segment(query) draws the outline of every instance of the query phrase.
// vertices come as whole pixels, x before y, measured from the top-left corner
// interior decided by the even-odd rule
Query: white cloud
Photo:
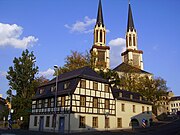
[[[109,45],[111,50],[110,52],[110,56],[111,62],[110,60],[111,64],[110,62],[112,68],[113,68],[122,62],[121,53],[125,51],[126,47],[125,48],[126,42],[127,41],[123,38],[115,38],[117,39],[113,39],[109,41],[108,45]]]
[[[8,72],[2,71],[0,71],[0,76],[5,77],[6,77],[7,73]]]
[[[92,26],[95,24],[96,20],[97,19],[92,19],[87,16],[85,16],[84,19],[84,21],[77,21],[73,24],[71,25],[65,24],[64,26],[70,30],[70,32],[74,32],[85,33],[89,33],[93,32],[93,29],[91,29],[91,25]]]
[[[96,22],[96,19],[92,18],[94,19],[92,19],[87,16],[85,16],[84,19],[84,21],[81,21],[77,20],[74,24],[70,25],[66,24],[64,26],[69,29],[71,33],[75,32],[80,33],[85,33],[85,34],[89,33],[93,33],[94,29],[93,28]],[[111,31],[108,29],[106,29],[106,32],[108,33]]]
[[[126,44],[126,40],[123,38],[118,38],[111,40],[108,44],[111,46],[124,46]]]
[[[54,73],[54,69],[48,68],[50,69],[48,69],[45,71],[40,71],[39,74],[41,76],[43,76],[47,78],[52,77]]]
[[[23,32],[23,28],[22,27],[17,25],[18,24],[6,24],[0,23],[0,46],[11,46],[15,48],[24,49],[29,48],[27,47],[32,47],[38,40],[38,38],[33,37],[35,36],[31,36],[20,38],[20,36],[21,36]]]

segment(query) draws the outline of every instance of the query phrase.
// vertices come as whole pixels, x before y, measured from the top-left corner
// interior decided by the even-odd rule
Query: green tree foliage
[[[29,115],[31,108],[31,98],[34,96],[35,92],[35,87],[37,86],[37,82],[35,80],[35,75],[38,71],[38,67],[36,66],[35,65],[35,61],[36,57],[34,56],[33,52],[28,52],[30,51],[26,50],[22,52],[22,56],[18,58],[15,57],[13,61],[13,63],[14,65],[9,67],[8,75],[6,77],[9,81],[10,90],[11,90],[15,91],[16,95],[13,96],[12,101],[12,106],[14,110],[14,114],[13,115],[14,119],[18,119],[22,116],[24,117],[24,121],[27,122],[28,122]]]
[[[109,81],[112,87],[118,87],[120,83],[120,79],[118,73],[117,72],[110,69],[108,69],[105,73],[103,70],[97,71],[99,75],[100,74],[103,78],[110,80]]]
[[[119,87],[122,89],[134,92],[139,92],[145,99],[153,104],[153,111],[156,115],[156,109],[158,105],[158,101],[162,100],[162,97],[167,97],[167,94],[168,88],[165,80],[159,77],[157,78],[153,78],[148,76],[130,73],[125,73],[127,74],[122,75],[120,79]]]
[[[80,53],[76,51],[71,51],[71,54],[69,55],[65,58],[65,62],[64,66],[60,67],[59,68],[57,72],[59,72],[54,74],[55,75],[59,74],[57,75],[59,75],[63,73],[71,71],[85,66],[89,66],[93,68],[94,68],[93,63],[94,63],[93,61],[94,59],[91,54],[86,51],[86,53]]]

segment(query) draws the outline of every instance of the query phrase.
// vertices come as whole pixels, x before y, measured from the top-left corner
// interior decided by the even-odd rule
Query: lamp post
[[[10,105],[8,117],[8,128],[11,129],[12,129],[12,121],[11,117],[12,103],[12,90],[10,90]]]
[[[58,66],[56,65],[54,65],[54,68],[56,76],[56,87],[54,101],[54,131],[55,133],[56,123],[57,109],[56,105],[57,107],[57,94],[58,80]]]

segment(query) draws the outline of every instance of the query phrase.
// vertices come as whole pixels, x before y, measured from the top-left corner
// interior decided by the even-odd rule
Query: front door
[[[64,121],[65,123],[64,117],[60,117],[59,120],[59,132],[64,133]]]
[[[43,131],[44,125],[44,116],[41,116],[40,118],[39,127],[39,131]]]

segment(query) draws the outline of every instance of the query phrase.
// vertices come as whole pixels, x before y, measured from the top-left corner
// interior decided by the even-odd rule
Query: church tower
[[[143,70],[143,61],[142,57],[143,51],[139,50],[138,51],[137,40],[137,33],[135,28],[134,25],[132,13],[130,2],[129,3],[128,20],[127,26],[126,39],[126,51],[121,54],[123,62],[133,66],[142,70]]]
[[[108,46],[106,46],[106,29],[104,24],[103,17],[102,7],[101,0],[99,0],[98,12],[97,17],[96,24],[94,28],[94,42],[92,47],[90,51],[93,58],[93,61],[95,66],[95,70],[101,70],[105,71],[110,68],[109,63],[110,63],[109,58],[109,53],[110,47]]]

